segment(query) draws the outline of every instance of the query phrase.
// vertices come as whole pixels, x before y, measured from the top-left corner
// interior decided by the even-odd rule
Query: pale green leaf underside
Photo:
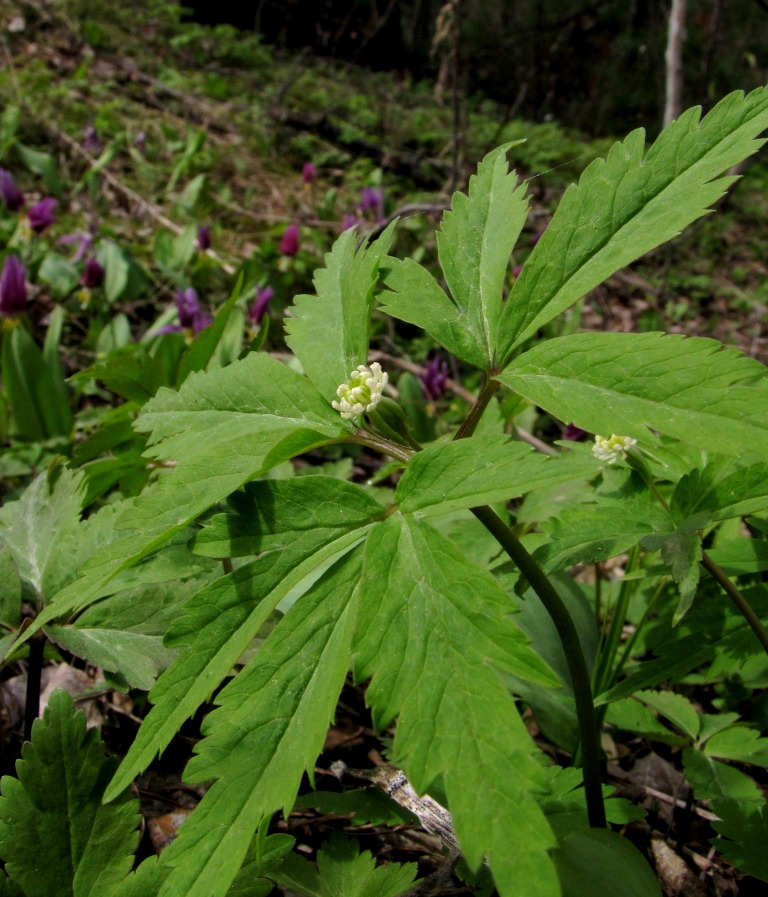
[[[738,91],[726,97],[700,121],[700,107],[690,109],[668,126],[644,156],[644,130],[637,130],[612,147],[606,160],[596,160],[583,172],[578,186],[572,185],[566,192],[550,224],[525,265],[506,304],[501,323],[498,353],[505,366],[514,350],[542,326],[620,268],[673,237],[706,212],[734,180],[730,177],[714,179],[756,151],[764,142],[755,138],[768,126],[768,90],[760,87],[746,97]]]
[[[162,476],[158,483],[137,498],[124,502],[114,524],[115,538],[91,560],[86,577],[75,582],[57,595],[53,606],[27,630],[27,636],[52,619],[77,608],[83,608],[113,576],[155,550],[192,521],[255,476],[304,451],[334,441],[350,431],[348,426],[305,378],[264,353],[253,353],[225,368],[191,375],[178,393],[164,388],[145,406],[136,426],[152,433],[152,458],[176,461],[175,468]]]
[[[367,542],[356,644],[355,673],[360,680],[372,675],[366,698],[373,707],[375,724],[381,727],[399,713],[393,753],[418,792],[425,792],[439,776],[446,793],[461,847],[470,865],[476,868],[487,854],[500,895],[559,895],[556,876],[546,851],[555,843],[534,795],[546,789],[544,772],[535,758],[536,749],[493,665],[554,686],[556,682],[507,614],[513,609],[505,593],[489,574],[466,559],[452,543],[426,523],[397,514],[375,527]]]
[[[236,874],[261,819],[284,807],[291,808],[305,769],[312,768],[320,751],[348,668],[362,553],[360,549],[339,560],[288,612],[247,667],[217,697],[221,706],[206,718],[202,732],[207,736],[197,747],[198,754],[187,767],[185,779],[193,782],[217,779],[160,861],[172,869],[159,897],[223,897]]]
[[[528,445],[511,441],[507,436],[489,436],[460,440],[431,446],[413,457],[398,484],[395,498],[404,513],[439,514],[480,505],[501,502],[518,497],[534,489],[545,489],[562,483],[594,476],[599,472],[600,466],[592,457],[572,454],[554,458],[537,453]]]
[[[271,552],[215,581],[191,599],[177,623],[170,629],[166,640],[169,645],[185,647],[179,657],[160,678],[149,697],[154,706],[143,722],[138,734],[107,791],[106,799],[111,799],[122,791],[169,743],[180,727],[212,693],[229,673],[280,600],[309,573],[324,561],[352,546],[363,534],[354,533],[334,539],[327,534],[309,532],[297,537],[288,548]]]
[[[440,262],[452,299],[448,297],[426,270],[411,260],[402,261],[391,259],[382,262],[382,274],[389,291],[380,295],[385,312],[421,327],[459,358],[487,371],[495,362],[504,282],[511,252],[524,224],[528,208],[524,184],[518,185],[515,173],[509,173],[505,147],[499,147],[484,158],[469,183],[469,194],[455,193],[452,198],[452,210],[446,213],[437,236]]]
[[[650,428],[706,450],[733,456],[746,450],[768,456],[768,381],[765,366],[735,350],[727,349],[715,340],[659,334],[584,333],[550,340],[521,355],[499,378],[502,382],[557,417],[596,434],[609,436],[614,433],[648,440]]]
[[[394,221],[371,245],[356,251],[357,230],[351,227],[337,239],[330,253],[325,255],[325,267],[317,270],[314,276],[316,296],[301,295],[294,298],[293,316],[286,319],[287,343],[301,363],[306,374],[328,401],[335,399],[337,387],[348,379],[351,371],[367,361],[374,290],[377,282],[379,261],[389,250],[394,234]]]
[[[130,686],[148,691],[153,685],[159,670],[168,667],[176,654],[163,646],[161,637],[132,632],[121,632],[113,629],[99,628],[85,628],[65,626],[50,626],[45,628],[45,632],[56,644],[75,655],[104,670],[120,674]]]
[[[58,545],[78,524],[83,496],[83,475],[63,469],[54,483],[50,483],[46,473],[40,474],[27,488],[19,500],[7,503],[0,510],[0,536],[8,545],[20,577],[34,593],[40,604],[53,596],[49,584],[58,576],[57,572],[50,569],[51,562],[56,555]]]

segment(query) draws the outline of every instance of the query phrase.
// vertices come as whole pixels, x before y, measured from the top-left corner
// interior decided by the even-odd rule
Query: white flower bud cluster
[[[335,410],[339,411],[343,419],[350,419],[373,410],[379,403],[383,389],[388,381],[388,374],[382,371],[379,362],[374,362],[369,366],[361,365],[351,373],[348,381],[340,385],[336,391],[340,401],[333,401],[332,406]]]
[[[631,437],[612,434],[610,438],[606,438],[598,435],[595,438],[595,443],[592,450],[596,458],[601,461],[613,464],[620,458],[624,461],[629,450],[637,444],[637,440]]]

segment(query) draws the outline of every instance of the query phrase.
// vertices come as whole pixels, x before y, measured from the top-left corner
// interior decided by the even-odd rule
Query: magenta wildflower
[[[9,171],[0,168],[0,196],[8,211],[15,212],[19,210],[23,207],[25,200],[24,195],[18,187]]]
[[[205,251],[211,247],[211,231],[210,227],[201,225],[197,229],[197,245],[200,251]]]
[[[426,398],[431,401],[438,401],[445,393],[448,376],[448,366],[446,361],[434,356],[428,364],[424,372],[420,377],[422,389]]]
[[[576,426],[572,423],[568,423],[566,427],[563,436],[564,439],[570,441],[582,441],[587,435],[588,432]]]
[[[194,288],[188,287],[187,289],[177,291],[176,302],[179,321],[182,328],[193,330],[195,334],[199,333],[212,322],[212,317],[201,305],[197,294]]]
[[[97,153],[101,151],[101,144],[98,137],[98,134],[92,122],[83,129],[83,137],[84,135],[83,148],[87,151],[93,153]]]
[[[360,208],[362,213],[371,212],[378,220],[383,216],[383,192],[380,188],[376,188],[365,186],[362,190]]]
[[[80,284],[87,289],[93,289],[102,285],[105,278],[105,270],[95,257],[91,256],[87,260],[83,271],[80,277]]]
[[[513,268],[512,275],[514,278],[518,278],[520,275],[522,271],[522,265],[517,265]]]
[[[250,320],[257,324],[260,324],[267,310],[268,305],[274,296],[274,289],[269,285],[261,287],[257,287],[255,300],[252,307],[249,312],[249,316]]]
[[[279,250],[282,255],[292,257],[297,255],[299,250],[299,239],[300,235],[298,225],[292,223],[286,229],[279,245]]]
[[[26,268],[17,255],[8,255],[5,259],[0,277],[0,315],[11,315],[25,312],[27,307],[26,278]]]
[[[302,177],[305,184],[311,184],[316,176],[317,170],[315,165],[311,162],[308,162],[303,165]]]
[[[342,221],[342,232],[347,230],[351,228],[356,228],[359,226],[359,222],[357,216],[353,214],[346,214]]]
[[[93,235],[87,232],[75,232],[61,237],[56,241],[58,245],[69,245],[77,243],[78,247],[72,259],[73,262],[81,262],[93,244]]]
[[[55,217],[54,210],[57,204],[57,200],[52,197],[47,197],[30,207],[27,213],[27,216],[30,226],[35,233],[40,234],[44,232],[47,228],[55,223]]]

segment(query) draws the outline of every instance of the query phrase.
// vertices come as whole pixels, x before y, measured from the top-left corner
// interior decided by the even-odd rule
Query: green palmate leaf
[[[733,726],[716,733],[707,741],[703,749],[706,755],[712,757],[768,767],[768,738],[761,738],[757,730],[740,726]]]
[[[712,839],[711,843],[716,847],[725,859],[742,871],[764,882],[768,882],[768,857],[765,852],[768,841],[768,803],[751,801],[743,802],[732,799],[719,799],[712,802],[712,809],[720,817],[720,821],[713,821],[712,827],[725,838]]]
[[[689,700],[682,695],[669,691],[650,691],[646,690],[637,692],[633,697],[657,711],[693,739],[697,737],[700,727],[700,722],[697,712]]]
[[[281,885],[308,897],[396,897],[410,888],[416,876],[417,866],[414,862],[402,865],[393,863],[377,866],[374,858],[369,851],[360,852],[358,841],[347,838],[342,832],[335,832],[318,853],[316,866],[295,853],[290,855],[271,877]]]
[[[640,541],[641,546],[653,552],[660,549],[662,559],[671,572],[674,582],[678,585],[680,597],[673,619],[675,626],[692,605],[699,579],[700,569],[699,565],[702,558],[702,545],[701,538],[697,531],[706,521],[709,515],[697,515],[686,521],[674,532],[648,535]]]
[[[77,620],[75,625],[79,628],[109,629],[151,636],[164,636],[171,624],[180,616],[183,605],[196,593],[205,586],[205,581],[192,580],[188,582],[175,581],[139,586],[121,591],[90,606]],[[179,570],[181,575],[190,575],[189,569]],[[193,563],[198,559],[186,555]]]
[[[167,746],[181,726],[211,694],[229,673],[280,600],[309,573],[322,563],[353,546],[364,535],[356,532],[337,538],[325,532],[310,531],[296,536],[289,546],[272,551],[210,584],[191,599],[182,615],[169,631],[165,641],[169,647],[185,647],[179,657],[160,678],[148,698],[155,705],[145,719],[140,730],[107,793],[107,800],[118,794]]]
[[[298,534],[311,530],[327,532],[330,538],[379,519],[384,511],[381,505],[360,487],[331,477],[307,476],[296,479],[281,481],[265,481],[248,484],[242,492],[235,493],[229,500],[233,512],[215,515],[194,540],[194,552],[213,557],[239,557],[259,553],[264,550],[291,544]]]
[[[39,616],[25,637],[57,615],[85,606],[114,575],[157,549],[215,503],[221,501],[253,477],[302,452],[339,439],[351,429],[322,398],[308,380],[266,354],[253,353],[225,368],[190,376],[178,393],[163,388],[145,407],[136,427],[152,433],[150,455],[156,459],[173,459],[177,465],[153,487],[135,499],[124,502],[114,524],[115,539],[92,559],[87,576],[57,596],[56,606],[48,616]]]
[[[17,767],[18,779],[3,776],[0,803],[0,855],[11,878],[22,886],[26,897],[107,897],[130,872],[138,839],[138,803],[123,796],[118,803],[102,807],[102,794],[113,764],[104,760],[104,748],[97,729],[87,730],[83,712],[75,713],[72,700],[66,692],[57,689],[51,697],[43,719],[34,722],[31,743],[25,745]]]
[[[14,627],[20,623],[22,607],[22,585],[13,555],[4,540],[0,536],[0,621]],[[0,527],[0,535],[4,531]]]
[[[508,172],[505,146],[494,150],[479,165],[477,174],[470,179],[469,196],[456,192],[452,199],[453,210],[445,214],[438,240],[440,263],[453,300],[446,295],[428,272],[412,261],[387,260],[381,265],[385,283],[392,291],[380,296],[386,312],[425,329],[447,349],[466,361],[488,371],[495,363],[504,281],[511,252],[526,218],[528,203],[524,196],[526,184],[518,186],[516,175]]]
[[[370,319],[380,260],[385,256],[392,242],[394,231],[394,222],[370,245],[355,251],[357,232],[353,227],[341,235],[325,258],[326,267],[317,270],[314,279],[317,296],[301,295],[294,299],[294,317],[286,320],[287,343],[299,359],[306,374],[328,401],[335,399],[337,387],[347,380],[356,367],[367,362],[370,333]]]
[[[18,501],[7,503],[0,511],[0,535],[7,545],[29,599],[35,601],[40,606],[52,596],[51,582],[59,579],[61,571],[55,568],[57,559],[61,559],[60,547],[63,540],[78,527],[83,496],[83,475],[63,469],[54,483],[45,472],[38,476],[26,490]]]
[[[69,652],[109,672],[117,673],[132,687],[148,690],[153,686],[159,670],[168,667],[176,654],[163,647],[161,637],[132,632],[122,632],[111,629],[102,629],[78,627],[48,626],[44,630],[51,640]]]
[[[428,271],[411,259],[402,260],[387,258],[381,265],[382,278],[390,291],[379,295],[385,312],[421,327],[433,336],[441,345],[458,358],[481,369],[485,367],[486,360],[481,349],[476,343],[471,332],[465,327],[465,318]]]
[[[108,359],[76,374],[70,379],[75,382],[93,379],[100,380],[109,389],[119,395],[139,404],[143,404],[155,395],[160,387],[170,385],[161,359],[150,355],[135,345],[131,345]]]
[[[673,494],[671,504],[673,513],[679,519],[707,511],[713,520],[723,520],[732,517],[749,515],[768,508],[768,463],[759,463],[733,470],[734,461],[724,459],[719,463],[710,463],[702,470],[691,471],[680,479]]]
[[[374,723],[379,729],[399,714],[393,753],[420,794],[439,781],[446,794],[460,844],[469,865],[477,869],[487,855],[500,894],[557,895],[556,875],[546,852],[555,843],[534,795],[546,790],[546,777],[512,699],[493,667],[541,684],[559,684],[508,616],[514,607],[492,576],[466,559],[452,542],[425,523],[396,514],[374,529],[367,542],[356,646],[355,672],[358,680],[373,676],[366,695],[374,711]]]
[[[557,518],[542,526],[551,540],[534,551],[534,556],[546,570],[557,570],[579,563],[601,561],[618,555],[636,545],[645,537],[653,533],[667,533],[672,524],[669,515],[655,503],[649,494],[644,493],[619,501],[605,499],[597,505],[589,505],[566,510]]]
[[[515,173],[509,173],[506,158],[507,146],[502,146],[487,155],[479,164],[477,174],[470,178],[468,196],[457,191],[452,198],[452,210],[445,213],[437,239],[440,264],[455,304],[465,318],[465,325],[484,355],[488,368],[492,364],[498,343],[498,328],[502,307],[502,292],[511,252],[523,227],[528,212],[528,201],[525,197],[526,184],[518,185]]]
[[[304,770],[312,768],[322,747],[348,667],[350,644],[355,620],[362,551],[356,550],[335,563],[285,615],[256,656],[216,699],[221,706],[207,717],[203,726],[204,740],[197,745],[198,754],[187,767],[184,779],[191,782],[217,780],[160,860],[172,869],[159,897],[214,897],[225,895],[245,855],[252,835],[260,821],[279,809],[292,807]]]
[[[696,799],[701,800],[732,799],[744,803],[759,803],[763,801],[762,793],[755,782],[741,771],[711,758],[692,748],[686,748],[683,752],[683,759],[686,778],[693,788]]]
[[[602,829],[579,829],[569,834],[560,841],[554,858],[560,879],[563,897],[595,897],[612,894],[621,894],[625,897],[661,897],[662,893],[655,875],[638,849],[627,839],[610,830]]]
[[[687,743],[686,739],[669,731],[648,708],[632,698],[626,698],[610,704],[606,713],[605,719],[608,724],[628,732],[656,741],[683,746]]]
[[[744,619],[731,604],[723,601],[721,590],[700,597],[679,625],[673,629],[665,629],[661,643],[650,645],[657,657],[642,664],[637,672],[595,699],[600,704],[632,695],[639,690],[652,687],[665,680],[675,681],[697,667],[712,660],[715,656],[745,658],[761,651],[759,643]],[[745,589],[744,596],[762,620],[768,619],[768,603],[763,588]]]
[[[547,488],[561,483],[596,476],[600,467],[593,457],[570,454],[560,458],[550,458],[534,451],[530,446],[512,441],[506,436],[487,436],[434,445],[419,453],[410,462],[398,484],[396,499],[403,512],[423,514],[440,514],[464,508],[516,498],[534,489]]]
[[[591,432],[604,435],[616,433],[646,440],[650,438],[649,428],[712,452],[735,456],[746,450],[768,456],[768,381],[765,366],[735,350],[727,349],[714,340],[657,334],[584,333],[550,340],[521,355],[500,377],[501,381],[562,420],[570,421]]]
[[[747,538],[738,538],[721,544],[716,548],[709,550],[708,554],[713,561],[720,566],[727,575],[734,576],[744,574],[761,572],[768,569],[768,544],[763,540]]]
[[[764,141],[755,139],[768,125],[768,90],[761,88],[744,97],[741,92],[731,93],[700,121],[700,107],[692,108],[669,125],[644,156],[645,133],[639,129],[612,147],[606,160],[596,160],[583,172],[579,184],[568,188],[552,221],[530,256],[508,299],[501,322],[498,353],[504,367],[514,350],[545,324],[617,270],[680,233],[688,225],[707,212],[733,182],[734,177],[717,177],[759,149]]]

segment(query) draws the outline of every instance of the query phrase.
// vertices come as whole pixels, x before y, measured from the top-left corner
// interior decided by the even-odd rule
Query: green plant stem
[[[354,435],[344,437],[342,441],[365,446],[386,454],[395,459],[407,463],[413,457],[414,451],[390,441],[382,437],[375,436],[363,430],[358,429]]]
[[[701,564],[718,583],[732,600],[751,628],[764,650],[768,655],[768,634],[754,610],[738,589],[719,566],[703,551]]]
[[[500,382],[492,379],[486,379],[482,389],[477,397],[466,418],[455,435],[455,439],[467,438],[473,434],[485,410],[495,394],[501,386]]]
[[[489,506],[471,508],[474,515],[494,537],[517,566],[543,604],[552,619],[562,643],[573,685],[583,758],[583,771],[585,795],[590,826],[597,828],[606,828],[606,821],[600,773],[600,748],[589,672],[576,628],[568,609],[547,577],[519,540]]]
[[[723,589],[732,600],[750,627],[766,653],[768,655],[768,634],[754,610],[735,585],[724,572],[703,550],[701,564]],[[649,487],[655,496],[666,510],[670,510],[669,505],[660,493],[651,478],[645,477]]]
[[[31,741],[32,727],[35,719],[39,718],[39,708],[41,688],[41,679],[45,641],[44,637],[33,637],[29,643],[29,651],[27,667],[27,681],[25,707],[24,736],[25,741]]]
[[[604,689],[604,684],[610,677],[626,619],[631,597],[630,581],[624,580],[621,585],[619,595],[605,644],[600,653],[600,657],[596,667],[593,679],[594,693],[599,695]],[[639,555],[639,549],[636,545],[630,553],[625,573],[631,573],[635,569]]]
[[[627,642],[614,672],[608,683],[610,688],[613,686],[622,672],[630,656],[641,630],[668,581],[670,577],[664,576],[660,584],[654,593],[646,608],[637,624],[634,632]]]

